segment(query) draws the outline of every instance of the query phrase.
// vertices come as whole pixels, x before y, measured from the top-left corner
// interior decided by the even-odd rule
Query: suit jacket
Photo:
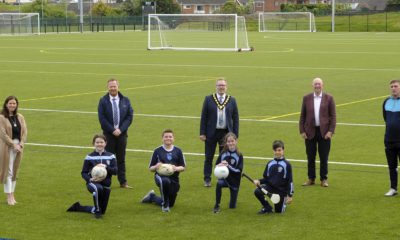
[[[213,95],[208,95],[210,96],[206,96],[203,105],[201,116],[200,131],[200,135],[205,135],[209,139],[213,138],[215,134],[217,122],[217,105],[213,99]],[[225,111],[228,131],[233,133],[239,138],[239,115],[237,106],[236,101],[234,97],[230,96],[230,98],[225,107]]]
[[[320,108],[320,132],[323,137],[329,131],[333,133],[335,129],[336,125],[336,108],[334,100],[332,96],[322,92],[322,96]],[[303,96],[303,101],[301,110],[301,114],[299,123],[299,127],[300,133],[306,133],[308,139],[314,138],[315,134],[315,126],[314,103],[314,93]]]
[[[112,107],[112,103],[110,101],[109,95],[108,93],[102,97],[99,102],[98,109],[98,116],[101,127],[104,133],[112,134],[114,131]],[[125,97],[120,93],[118,93],[120,99],[119,102],[119,109],[120,117],[119,128],[122,134],[126,133],[133,120],[133,109],[131,105],[130,100],[126,97]]]
[[[14,144],[12,138],[12,128],[11,124],[8,119],[3,116],[5,115],[0,114],[0,183],[5,183],[9,167],[9,149],[14,149]],[[19,144],[23,147],[26,141],[27,137],[27,129],[24,117],[18,113],[17,116],[19,122],[21,126],[21,139]],[[13,174],[12,181],[16,181],[18,171],[21,160],[22,160],[23,152],[18,152],[13,167]]]

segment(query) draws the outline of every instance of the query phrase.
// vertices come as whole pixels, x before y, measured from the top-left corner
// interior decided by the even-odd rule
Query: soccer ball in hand
[[[216,166],[214,170],[214,175],[219,179],[223,179],[227,178],[229,174],[229,170],[228,167],[224,166]]]
[[[161,164],[156,170],[159,175],[164,176],[172,176],[170,175],[174,174],[174,170],[172,165],[170,164]]]
[[[91,174],[92,178],[94,178],[98,180],[99,181],[101,181],[105,179],[107,175],[107,171],[105,167],[103,166],[96,166],[92,168]]]

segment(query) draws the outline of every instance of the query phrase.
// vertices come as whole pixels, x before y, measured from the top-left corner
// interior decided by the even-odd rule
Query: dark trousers
[[[228,182],[224,179],[219,179],[216,186],[216,205],[220,205],[222,194],[222,188],[224,188],[229,187],[230,193],[230,199],[229,208],[236,208],[237,199],[238,195],[239,189],[238,187],[233,187],[228,184]]]
[[[218,142],[219,148],[219,153],[222,151],[224,143],[224,138],[228,131],[227,129],[216,129],[216,131],[214,137],[210,139],[207,138],[205,142],[205,151],[204,172],[204,180],[206,181],[210,181],[211,179],[212,172],[213,166],[212,162],[214,157],[217,144]]]
[[[327,180],[328,170],[328,158],[330,150],[331,143],[331,139],[325,139],[321,135],[320,128],[316,126],[316,133],[314,138],[305,140],[306,151],[307,155],[308,165],[308,178],[314,180],[316,177],[316,172],[315,168],[316,156],[317,150],[319,155],[320,161],[320,180]]]
[[[173,207],[175,203],[176,199],[178,193],[180,188],[180,184],[169,177],[165,176],[159,176],[157,173],[155,176],[155,180],[156,184],[159,188],[160,189],[161,197],[155,196],[152,200],[158,205],[165,207]]]
[[[115,137],[114,135],[108,133],[104,133],[106,137],[107,140],[106,151],[113,153],[116,156],[117,164],[118,171],[117,172],[118,180],[120,184],[123,184],[127,182],[126,177],[125,157],[126,153],[127,139],[127,135],[126,133],[122,133],[119,137]]]
[[[265,195],[260,188],[256,188],[254,192],[254,193],[256,197],[265,209],[272,212],[272,208],[273,209],[269,203],[265,199]],[[280,196],[280,202],[279,202],[276,204],[274,204],[275,212],[278,213],[282,213],[285,211],[286,207],[286,196],[281,194],[279,194]]]
[[[110,189],[109,187],[106,187],[98,183],[88,183],[87,186],[88,191],[92,193],[93,197],[95,212],[101,212],[103,215],[106,211],[107,207],[111,190]]]
[[[92,206],[83,206],[79,204],[76,207],[73,211],[91,213],[98,213],[105,214],[107,207],[110,194],[111,191],[109,187],[106,187],[98,183],[88,183],[87,186],[88,191],[92,194],[93,198],[94,205]]]
[[[391,188],[396,189],[397,191],[398,179],[398,171],[397,173],[398,162],[400,158],[400,143],[385,143],[385,150],[388,166],[389,167],[390,183]]]

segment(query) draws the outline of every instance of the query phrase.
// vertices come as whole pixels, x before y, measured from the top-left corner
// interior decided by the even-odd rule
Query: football
[[[164,176],[172,176],[170,175],[174,174],[174,170],[172,165],[170,164],[162,164],[156,169],[158,170],[156,170],[159,175]]]
[[[91,175],[93,178],[97,178],[99,182],[100,181],[101,181],[105,179],[107,175],[107,171],[105,167],[101,166],[96,166],[92,168]]]
[[[214,170],[214,175],[219,179],[224,179],[229,176],[229,171],[228,167],[224,166],[216,166]]]

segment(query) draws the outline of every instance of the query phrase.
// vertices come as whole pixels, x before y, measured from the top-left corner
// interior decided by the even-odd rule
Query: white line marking
[[[27,111],[48,112],[70,113],[85,114],[97,114],[97,112],[87,111],[62,110],[42,109],[41,109],[20,108],[20,110]],[[189,119],[200,119],[200,117],[196,116],[173,115],[151,114],[142,114],[136,113],[133,115],[138,116],[146,117],[163,118],[168,118]],[[298,121],[282,120],[265,120],[255,119],[241,118],[240,121],[257,122],[262,122],[283,123],[287,123],[298,124]],[[350,126],[372,127],[383,127],[386,125],[378,124],[372,124],[352,123],[337,123],[337,125]]]
[[[54,144],[32,143],[26,143],[25,145],[44,147],[52,147],[63,148],[84,149],[93,149],[93,147],[76,146],[70,145]],[[342,165],[358,166],[375,167],[387,167],[387,165],[377,164],[356,163],[346,162],[339,162],[329,161],[329,164]],[[131,149],[130,149],[126,149],[127,152],[138,152],[149,153],[153,153],[154,150]],[[247,159],[266,160],[270,160],[273,158],[260,157],[248,156],[244,157]],[[200,153],[196,153],[184,152],[184,155],[197,156],[204,156],[204,154]],[[302,162],[306,163],[307,161],[308,160],[296,159],[288,159],[289,161],[296,162]],[[320,161],[315,161],[318,162]]]
[[[177,78],[202,78],[200,79],[209,78],[217,78],[217,76],[209,76],[209,77],[202,75],[204,76],[188,75],[171,75],[143,74],[134,74],[114,73],[103,73],[83,72],[63,72],[43,71],[39,71],[19,70],[0,70],[0,72],[21,73],[27,73],[48,74],[60,74],[81,75],[94,75],[105,76],[103,75],[110,76],[125,76],[146,77],[155,77],[166,78],[170,77]]]
[[[78,62],[56,61],[51,62],[47,61],[33,61],[11,60],[0,60],[1,63],[14,63],[37,64],[58,64],[81,65],[98,65],[121,66],[137,66],[160,67],[173,67],[210,68],[230,68],[264,69],[284,69],[307,70],[324,70],[347,71],[371,71],[400,72],[400,68],[354,68],[332,67],[305,67],[283,66],[257,66],[235,65],[212,65],[190,64],[161,64],[153,63],[155,64],[125,63],[101,62],[96,63],[94,62]]]

